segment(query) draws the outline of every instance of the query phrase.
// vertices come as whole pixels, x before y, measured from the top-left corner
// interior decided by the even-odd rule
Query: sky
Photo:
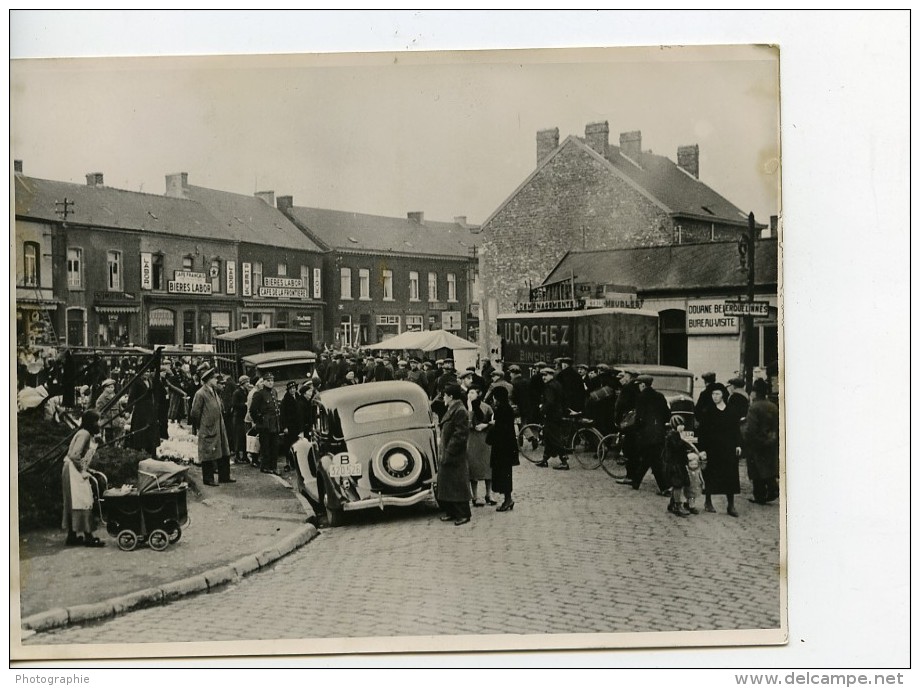
[[[26,175],[84,184],[86,172],[102,172],[107,186],[157,194],[165,193],[165,174],[187,171],[191,184],[245,194],[269,190],[294,197],[294,204],[398,217],[418,210],[434,221],[462,216],[481,224],[535,168],[537,130],[558,127],[561,141],[570,135],[582,136],[588,122],[609,121],[611,144],[617,144],[621,132],[641,130],[643,148],[675,160],[678,145],[700,144],[700,179],[744,211],[753,211],[763,223],[779,211],[779,70],[776,50],[738,46],[733,48],[567,49],[216,57],[14,60],[11,69],[11,146]]]

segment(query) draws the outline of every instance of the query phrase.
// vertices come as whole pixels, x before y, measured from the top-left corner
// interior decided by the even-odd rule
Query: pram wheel
[[[162,551],[166,549],[170,541],[168,533],[161,529],[156,529],[151,531],[148,537],[148,544],[150,548],[156,551]]]
[[[117,536],[117,544],[120,549],[124,551],[131,551],[135,549],[138,541],[137,535],[131,529],[126,529],[119,532]]]
[[[167,532],[170,544],[177,542],[181,539],[182,531],[177,521],[170,519],[165,521],[163,525],[164,530]]]

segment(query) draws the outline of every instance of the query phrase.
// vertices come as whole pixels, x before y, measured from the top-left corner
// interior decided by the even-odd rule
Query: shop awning
[[[150,311],[149,316],[149,325],[153,327],[174,327],[174,314],[172,311],[159,309]]]
[[[114,314],[135,313],[139,312],[139,306],[95,306],[94,310],[99,313],[106,314]]]

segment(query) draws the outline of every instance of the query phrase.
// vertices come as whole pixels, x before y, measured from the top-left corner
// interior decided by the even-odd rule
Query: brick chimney
[[[587,124],[585,130],[586,144],[602,156],[606,158],[608,153],[609,143],[609,125],[607,121],[602,122],[596,122]]]
[[[679,146],[677,152],[677,162],[678,166],[690,174],[695,178],[699,179],[699,147],[697,143],[692,145]]]
[[[622,132],[619,136],[619,142],[621,153],[635,162],[639,164],[641,153],[641,131]]]
[[[277,199],[277,209],[285,213],[290,210],[293,206],[293,196],[289,195],[284,196],[279,196]]]
[[[188,174],[184,172],[166,175],[166,196],[173,198],[188,198]]]
[[[103,173],[99,172],[85,174],[87,186],[92,187],[99,187],[104,186],[103,177]]]
[[[539,130],[536,135],[537,153],[537,166],[559,146],[559,128]]]
[[[778,215],[771,215],[769,219],[769,227],[763,235],[766,238],[773,238],[778,236]]]
[[[467,216],[455,216],[453,219],[454,223],[459,225],[464,228],[468,228],[467,220]]]
[[[22,160],[14,160],[14,173],[17,174],[22,174],[23,172],[23,164]]]
[[[412,212],[408,212],[407,215],[408,220],[417,224],[424,224],[424,213],[421,211],[414,211]]]
[[[260,191],[253,194],[258,198],[267,204],[271,207],[274,207],[275,203],[274,191]]]

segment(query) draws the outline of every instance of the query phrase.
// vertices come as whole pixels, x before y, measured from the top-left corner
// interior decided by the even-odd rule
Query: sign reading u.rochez
[[[178,270],[174,272],[174,280],[168,281],[167,286],[168,293],[203,295],[210,295],[212,292],[212,287],[205,273],[188,271],[182,271]]]

